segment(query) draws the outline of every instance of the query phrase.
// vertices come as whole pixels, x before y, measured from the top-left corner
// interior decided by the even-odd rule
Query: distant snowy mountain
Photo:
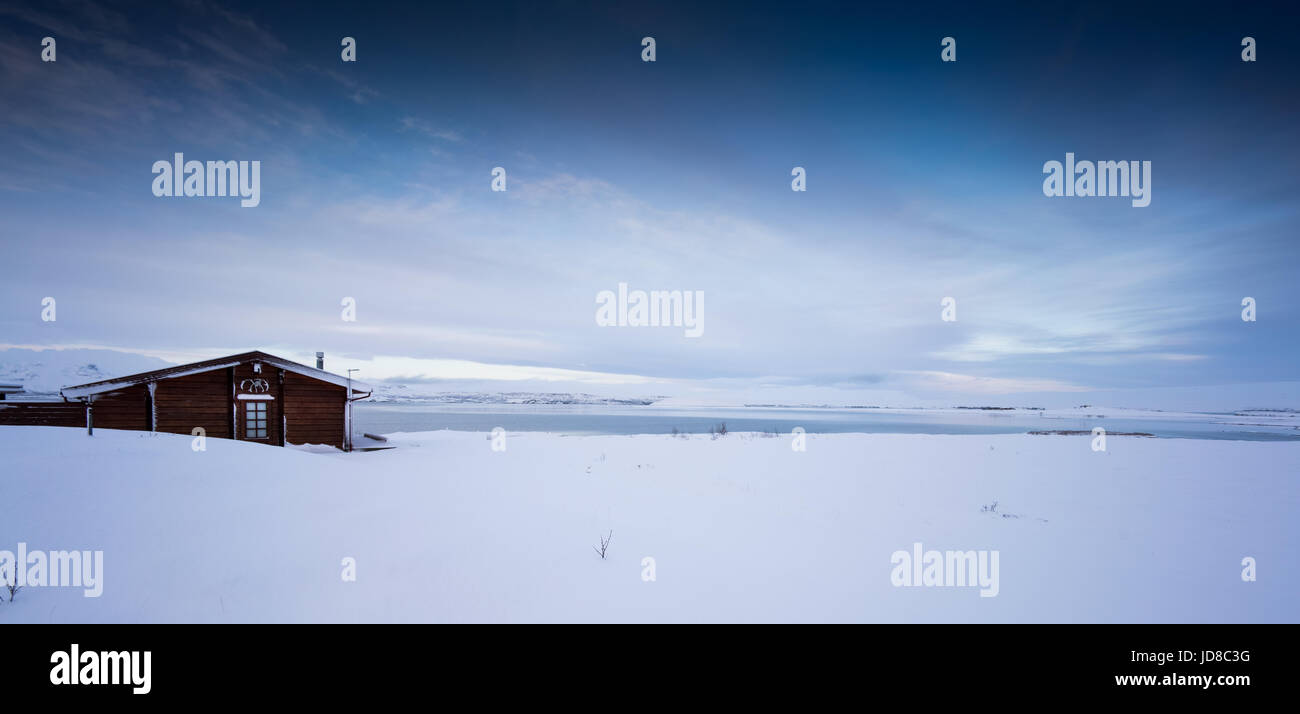
[[[133,374],[171,366],[169,362],[156,358],[114,350],[82,349],[46,350],[9,349],[0,351],[0,384],[22,384],[26,393],[21,398],[53,396],[63,387]]]
[[[466,404],[556,405],[619,405],[640,406],[651,405],[665,397],[614,398],[582,393],[549,393],[515,392],[490,393],[482,392],[423,392],[401,384],[380,383],[375,386],[375,394],[366,401],[375,403]]]

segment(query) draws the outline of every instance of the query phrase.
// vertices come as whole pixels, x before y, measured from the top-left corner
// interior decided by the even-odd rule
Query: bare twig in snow
[[[606,552],[612,538],[612,529],[607,536],[600,539],[600,547],[598,550],[594,545],[593,548],[602,559],[606,559]]]

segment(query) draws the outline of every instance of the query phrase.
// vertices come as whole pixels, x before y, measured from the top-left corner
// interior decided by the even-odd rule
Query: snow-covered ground
[[[87,599],[79,588],[26,588],[0,607],[0,622],[531,621],[1213,621],[1300,621],[1300,444],[1110,437],[1105,452],[1093,452],[1089,436],[808,435],[806,452],[792,451],[791,438],[732,433],[724,437],[506,435],[505,451],[494,451],[487,434],[445,432],[393,435],[389,452],[325,454],[212,439],[197,453],[186,436],[38,427],[0,427],[0,550],[103,550],[103,594]],[[977,587],[894,587],[892,555],[919,542],[925,550],[998,551],[998,596],[981,598]],[[1245,556],[1258,563],[1255,583],[1241,578]],[[343,558],[355,558],[356,581],[343,580]],[[592,550],[612,530],[605,561]],[[644,581],[646,558],[654,558],[655,580]]]

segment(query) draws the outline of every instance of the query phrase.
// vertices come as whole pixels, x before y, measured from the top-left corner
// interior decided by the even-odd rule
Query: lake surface
[[[1269,441],[1300,440],[1300,432],[1291,420],[1278,420],[1278,424],[1257,425],[1221,422],[1269,421],[1265,419],[1236,417],[1229,414],[1173,415],[1167,418],[1121,416],[1064,416],[1031,411],[933,410],[826,409],[808,408],[717,407],[675,408],[644,406],[456,404],[370,404],[358,401],[354,413],[354,432],[378,434],[443,430],[487,432],[498,426],[509,432],[545,432],[573,435],[615,435],[687,433],[706,433],[722,422],[730,432],[774,432],[788,434],[797,426],[809,433],[1000,434],[1056,430],[1088,430],[1101,425],[1108,432],[1146,432],[1161,438],[1219,439]]]

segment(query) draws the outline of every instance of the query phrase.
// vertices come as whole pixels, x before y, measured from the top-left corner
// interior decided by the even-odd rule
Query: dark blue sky
[[[980,10],[963,3],[881,8],[854,4],[543,3],[257,4],[191,2],[164,8],[150,3],[9,5],[0,11],[0,208],[8,277],[0,287],[0,342],[10,345],[98,345],[178,357],[263,347],[298,354],[322,348],[360,360],[431,379],[447,377],[432,360],[459,360],[758,388],[885,389],[908,395],[1038,393],[1292,381],[1297,347],[1297,85],[1296,12],[1284,5],[1143,7],[1062,4]],[[702,290],[708,295],[705,336],[691,341],[674,330],[601,329],[593,323],[594,295],[621,282],[636,288]],[[149,167],[177,151],[195,160],[261,160],[262,204],[248,210],[229,198],[155,198]],[[1141,209],[1120,198],[1046,198],[1041,166],[1068,153],[1083,159],[1152,161],[1152,203]],[[59,297],[58,322],[39,321],[41,297]],[[40,38],[58,39],[58,62],[40,62]],[[339,321],[342,296],[358,299],[358,322]],[[489,191],[494,166],[508,169],[509,192]],[[358,40],[358,62],[339,61],[343,36]],[[794,165],[808,169],[808,192],[789,190]],[[1240,61],[1242,36],[1258,40],[1258,62]],[[943,36],[957,39],[957,63],[939,61]],[[1258,300],[1258,322],[1239,319],[1243,296]],[[656,37],[657,62],[642,63],[640,39]],[[939,301],[958,300],[958,321],[941,322]]]

